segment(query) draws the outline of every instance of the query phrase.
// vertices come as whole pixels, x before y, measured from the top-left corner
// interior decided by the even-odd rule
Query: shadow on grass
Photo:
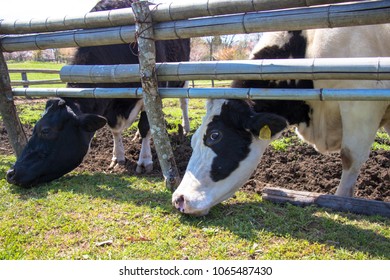
[[[161,191],[161,187],[157,187],[155,192],[150,186],[154,183],[161,184],[162,178],[150,176],[130,176],[118,174],[111,174],[98,173],[94,174],[85,174],[67,175],[49,183],[43,184],[39,186],[30,188],[24,188],[13,185],[11,191],[18,194],[20,198],[24,200],[44,198],[53,193],[61,191],[81,194],[96,198],[111,200],[121,203],[129,202],[138,205],[152,205],[152,207],[160,207],[167,211],[171,211],[171,193],[168,191]]]
[[[259,237],[259,232],[264,231],[280,237],[288,237],[305,240],[337,248],[341,248],[356,252],[363,252],[368,254],[374,258],[390,259],[390,239],[380,232],[369,229],[364,229],[354,225],[349,221],[365,221],[379,224],[384,228],[390,229],[390,220],[384,217],[374,216],[370,217],[338,212],[314,206],[304,207],[295,206],[290,204],[275,204],[270,202],[254,203],[250,203],[221,204],[212,209],[208,216],[202,218],[201,227],[219,227],[235,234],[240,238],[244,238],[256,243]],[[180,222],[193,226],[199,226],[199,218],[183,216]]]
[[[205,217],[193,217],[183,215],[179,217],[182,224],[200,228],[207,227],[218,227],[228,231],[240,238],[256,242],[261,231],[269,232],[280,237],[289,237],[349,250],[355,252],[363,252],[375,258],[390,259],[390,239],[384,235],[371,229],[365,229],[352,225],[350,221],[359,220],[380,224],[383,228],[390,228],[390,220],[383,217],[367,217],[347,213],[333,212],[313,206],[304,208],[288,204],[280,205],[268,202],[256,203],[233,203],[229,202],[218,205],[212,209],[209,215]],[[67,175],[53,182],[35,188],[25,189],[13,186],[12,192],[17,193],[21,199],[27,200],[37,198],[43,198],[54,192],[69,192],[82,194],[97,198],[112,200],[122,203],[131,203],[141,206],[157,207],[168,213],[176,213],[171,204],[171,192],[162,190],[161,187],[151,188],[152,183],[161,184],[161,178],[148,176],[128,177],[124,175],[98,173],[100,174],[89,174]]]

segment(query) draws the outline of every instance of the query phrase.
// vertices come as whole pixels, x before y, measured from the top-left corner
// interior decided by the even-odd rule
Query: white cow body
[[[306,101],[308,119],[293,123],[285,116],[289,124],[295,126],[298,134],[303,140],[311,144],[321,153],[340,151],[343,168],[342,178],[335,195],[348,196],[353,196],[353,189],[361,167],[368,157],[378,129],[383,126],[390,135],[390,101]],[[226,108],[230,108],[230,114],[234,114],[234,107],[228,105],[233,102],[229,100],[209,100],[207,107],[207,112],[202,124],[194,135],[192,141],[193,153],[182,181],[172,198],[173,205],[180,211],[188,214],[201,215],[207,214],[210,208],[233,195],[249,178],[260,161],[262,155],[269,143],[280,135],[281,130],[272,130],[272,139],[264,140],[253,134],[254,128],[249,129],[250,125],[246,123],[240,134],[251,131],[252,141],[248,143],[249,151],[245,158],[240,160],[238,166],[227,175],[217,177],[219,163],[234,157],[221,152],[215,153],[223,148],[217,148],[223,142],[206,145],[212,127],[218,127],[213,138],[226,136],[227,124],[221,125],[220,116]],[[304,52],[306,58],[357,57],[390,57],[390,24],[368,26],[313,30],[303,31],[299,36],[304,37],[307,44]],[[314,88],[390,88],[390,81],[376,81],[318,80],[314,82]],[[287,32],[272,32],[264,35],[252,53],[252,58],[268,47],[273,46],[278,50],[283,50],[293,35]],[[255,105],[248,110],[254,110],[266,102],[258,100]],[[305,111],[300,104],[297,110]],[[276,113],[272,109],[264,113]],[[255,116],[264,112],[255,111]],[[235,144],[231,144],[230,149],[234,149]],[[218,137],[218,130],[222,136]]]

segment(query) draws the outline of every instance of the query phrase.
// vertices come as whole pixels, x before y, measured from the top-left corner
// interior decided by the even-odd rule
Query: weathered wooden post
[[[21,75],[22,82],[26,82],[23,86],[24,88],[28,88],[29,87],[27,83],[28,83],[27,72],[23,71],[22,70]]]
[[[138,45],[141,81],[143,90],[143,97],[145,109],[150,125],[152,136],[162,171],[165,181],[166,187],[172,191],[177,187],[180,182],[180,177],[177,168],[169,138],[166,128],[164,116],[162,110],[162,100],[159,94],[158,89],[156,70],[156,54],[154,36],[151,14],[148,1],[135,1],[132,5],[133,10],[136,20],[136,37]]]
[[[11,143],[13,150],[18,158],[27,142],[27,138],[25,133],[23,129],[17,114],[13,99],[11,84],[7,65],[4,58],[3,54],[0,50],[0,112]]]

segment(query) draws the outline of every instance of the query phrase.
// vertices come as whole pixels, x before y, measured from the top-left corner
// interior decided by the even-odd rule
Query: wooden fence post
[[[17,157],[20,156],[23,149],[27,142],[27,138],[17,114],[13,99],[12,91],[8,69],[7,65],[2,52],[0,52],[0,113],[2,117],[12,147]]]
[[[22,73],[21,71],[21,78],[22,82],[26,82],[23,86],[24,88],[28,88],[29,87],[28,84],[27,72],[23,71]]]
[[[136,37],[139,51],[138,53],[139,59],[141,80],[143,91],[143,97],[145,109],[150,125],[152,136],[162,171],[165,181],[166,187],[172,191],[176,189],[180,182],[180,178],[174,157],[168,134],[166,129],[165,120],[162,110],[162,100],[159,94],[158,89],[156,70],[156,54],[151,15],[148,1],[134,1],[132,7],[136,20]]]

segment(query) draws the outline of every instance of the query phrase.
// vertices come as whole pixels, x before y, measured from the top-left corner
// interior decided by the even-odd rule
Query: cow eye
[[[210,131],[206,139],[206,145],[209,146],[213,145],[219,142],[222,138],[222,132],[221,132],[218,130],[213,130],[211,131]]]
[[[46,136],[49,135],[49,134],[51,130],[49,127],[45,127],[43,128],[42,128],[40,132],[42,136]]]
[[[213,132],[210,134],[210,139],[213,141],[215,141],[219,139],[220,135],[221,134],[217,131]]]

